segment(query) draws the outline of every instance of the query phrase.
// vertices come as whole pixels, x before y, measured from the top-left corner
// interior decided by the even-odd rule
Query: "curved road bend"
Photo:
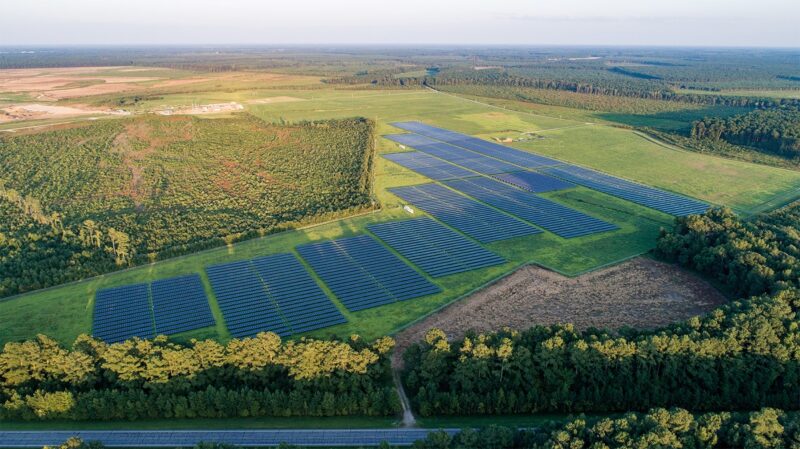
[[[432,429],[397,428],[399,429],[367,429],[251,430],[203,430],[123,431],[0,431],[0,447],[9,448],[40,448],[46,445],[57,446],[75,435],[85,441],[98,441],[109,447],[170,447],[191,446],[201,442],[227,443],[242,446],[276,446],[282,443],[304,446],[376,446],[385,441],[394,446],[410,446],[414,441],[425,438]],[[451,434],[457,433],[458,429],[444,429]]]

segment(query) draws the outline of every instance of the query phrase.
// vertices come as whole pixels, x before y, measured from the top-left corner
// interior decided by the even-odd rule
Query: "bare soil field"
[[[727,302],[725,297],[709,284],[687,271],[675,266],[645,258],[637,258],[616,266],[572,278],[535,266],[524,267],[494,284],[445,308],[441,311],[396,334],[397,346],[393,363],[400,364],[402,351],[416,341],[421,340],[430,328],[442,328],[450,338],[457,339],[463,337],[467,331],[487,332],[504,328],[525,329],[537,324],[546,325],[572,323],[578,330],[593,327],[615,330],[623,327],[656,328],[706,313]]]
[[[83,116],[110,115],[128,115],[125,113],[107,109],[91,108],[83,105],[61,106],[46,104],[14,104],[0,109],[0,123],[4,123],[14,121],[44,119],[53,119]]]

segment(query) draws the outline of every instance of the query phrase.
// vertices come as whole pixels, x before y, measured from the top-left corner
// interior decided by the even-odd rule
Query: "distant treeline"
[[[697,139],[723,140],[732,144],[753,147],[768,153],[777,155],[791,159],[800,156],[800,109],[781,108],[770,110],[759,110],[749,113],[726,118],[710,117],[694,122],[691,132],[691,136]]]
[[[753,97],[704,94],[690,94],[676,92],[665,84],[639,86],[635,84],[629,86],[624,83],[599,79],[595,82],[589,77],[580,81],[561,79],[538,78],[516,75],[504,70],[494,69],[490,70],[445,70],[434,76],[398,78],[392,73],[380,73],[329,79],[325,82],[333,84],[362,84],[369,83],[382,86],[426,86],[430,87],[471,85],[482,86],[504,86],[559,90],[572,92],[680,102],[692,104],[739,107],[771,108],[783,105],[800,106],[800,99],[777,99]]]
[[[168,342],[164,336],[148,341],[137,339],[110,345],[86,336],[80,336],[69,350],[45,336],[21,343],[7,343],[0,354],[0,419],[46,420],[51,419],[96,420],[127,420],[169,418],[204,418],[282,416],[393,415],[400,409],[398,397],[392,385],[387,354],[395,343],[387,337],[369,343],[353,337],[348,341],[306,340],[283,342],[274,334],[266,333],[250,339],[234,340],[224,345],[209,340],[183,345]]]

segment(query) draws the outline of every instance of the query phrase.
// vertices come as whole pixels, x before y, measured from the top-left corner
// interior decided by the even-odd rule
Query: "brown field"
[[[537,324],[544,325],[572,323],[578,330],[593,327],[615,330],[624,327],[651,329],[660,327],[706,313],[726,302],[724,296],[707,283],[681,268],[645,258],[637,258],[619,265],[573,278],[568,278],[554,272],[534,266],[524,267],[498,282],[456,303],[396,334],[397,348],[394,363],[400,363],[400,354],[413,342],[421,340],[430,328],[442,328],[452,340],[463,337],[467,331],[488,332],[504,328],[525,329]]]
[[[0,107],[0,123],[15,121],[45,119],[55,119],[85,116],[107,115],[111,114],[116,115],[127,115],[125,114],[107,109],[91,108],[84,105],[58,106],[50,104],[16,104],[10,106]]]

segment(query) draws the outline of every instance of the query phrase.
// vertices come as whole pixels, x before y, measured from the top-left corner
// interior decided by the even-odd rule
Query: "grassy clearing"
[[[662,145],[627,130],[602,126],[586,127],[542,132],[546,139],[519,143],[519,147],[599,170],[625,178],[703,199],[719,205],[727,205],[742,213],[748,214],[761,210],[761,205],[788,194],[794,197],[800,196],[800,172],[793,171],[684,151]]]

